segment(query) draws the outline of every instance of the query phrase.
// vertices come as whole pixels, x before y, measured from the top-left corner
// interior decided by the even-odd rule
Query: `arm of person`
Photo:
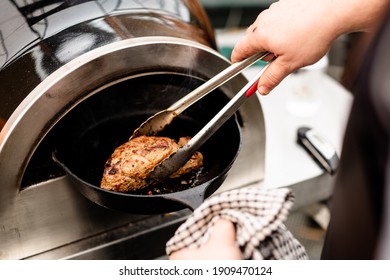
[[[245,35],[234,47],[231,58],[232,62],[237,62],[259,51],[269,51],[274,55],[267,60],[277,57],[267,69],[259,80],[258,90],[260,94],[266,95],[282,81],[286,76],[300,68],[315,63],[325,55],[336,38],[345,33],[370,30],[384,16],[386,9],[389,5],[390,0],[373,0],[369,1],[363,0],[281,0],[274,3],[267,9],[260,13],[256,20],[247,30]]]

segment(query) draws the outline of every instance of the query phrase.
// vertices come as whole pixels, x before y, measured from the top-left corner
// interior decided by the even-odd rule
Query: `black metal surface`
[[[108,244],[107,243],[101,248],[97,248],[93,251],[79,252],[75,255],[69,257],[69,259],[76,260],[107,259],[118,260],[122,259],[141,260],[146,260],[159,258],[165,256],[165,243],[172,237],[179,226],[189,217],[184,216],[182,217],[175,217],[168,222],[165,221],[165,217],[158,217],[154,219],[146,220],[142,221],[133,231],[133,233],[126,236],[114,243]],[[159,221],[164,223],[159,224]]]
[[[99,187],[105,162],[115,148],[126,141],[141,121],[170,104],[174,100],[187,93],[201,82],[195,78],[171,74],[164,75],[153,75],[129,80],[106,89],[102,92],[85,101],[72,111],[57,127],[61,133],[56,142],[54,158],[72,179],[74,185],[85,197],[102,206],[112,209],[138,214],[148,214],[165,213],[187,208],[194,209],[208,196],[215,192],[223,182],[240,149],[241,139],[239,125],[234,117],[227,122],[202,146],[200,150],[204,156],[204,167],[195,184],[187,189],[165,194],[153,195],[134,193],[120,193],[104,190]],[[229,99],[218,91],[206,97],[177,118],[173,123],[159,134],[176,139],[181,136],[193,136]]]
[[[47,252],[43,252],[25,259],[34,260],[61,259],[82,260],[146,260],[160,258],[165,256],[165,244],[174,234],[175,230],[190,216],[190,211],[186,210],[160,215],[144,216],[141,219],[127,223],[122,226],[97,234],[89,238],[76,241],[54,249]],[[115,216],[115,211],[110,212]],[[93,243],[94,247],[90,248]]]

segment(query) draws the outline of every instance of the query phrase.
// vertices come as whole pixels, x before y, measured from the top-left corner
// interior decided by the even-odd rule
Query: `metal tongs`
[[[262,70],[239,91],[187,144],[180,148],[168,158],[159,163],[149,175],[150,178],[166,178],[177,170],[186,163],[197,150],[233,115],[246,100],[250,96],[257,90],[257,84],[260,77],[268,65],[266,65]],[[210,92],[231,79],[259,60],[265,58],[270,52],[261,52],[251,56],[244,60],[233,64],[200,86],[176,102],[168,108],[155,114],[139,126],[133,133],[130,140],[141,135],[155,135],[171,123],[173,119],[190,106],[199,100]]]

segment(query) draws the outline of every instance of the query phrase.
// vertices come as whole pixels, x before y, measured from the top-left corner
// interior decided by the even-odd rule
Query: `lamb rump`
[[[127,192],[141,189],[148,186],[154,181],[148,180],[148,176],[155,166],[168,157],[180,147],[186,144],[190,139],[190,137],[181,137],[178,142],[168,137],[154,136],[138,136],[116,148],[110,158],[106,161],[101,184],[101,188],[108,190],[120,192]],[[195,152],[185,165],[175,172],[168,178],[176,178],[193,171],[197,170],[203,166],[203,155],[199,152]]]

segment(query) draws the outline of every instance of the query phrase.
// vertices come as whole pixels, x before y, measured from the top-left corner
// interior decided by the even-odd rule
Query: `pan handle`
[[[206,183],[200,185],[192,188],[185,191],[168,194],[164,195],[166,199],[176,202],[180,203],[188,208],[193,211],[197,208],[204,202],[205,198],[209,197],[213,193],[222,185],[225,180],[227,176],[227,170],[226,170],[220,174]]]
[[[168,200],[180,203],[188,208],[192,211],[193,211],[197,208],[204,202],[205,196],[207,189],[210,185],[207,182],[206,184],[200,185],[188,190],[169,194],[165,194],[165,198]]]
[[[173,201],[178,202],[193,211],[197,208],[204,202],[205,196],[205,192],[208,187],[208,184],[204,184],[188,190],[183,192],[179,192],[172,194],[168,194],[166,195],[166,199]]]

